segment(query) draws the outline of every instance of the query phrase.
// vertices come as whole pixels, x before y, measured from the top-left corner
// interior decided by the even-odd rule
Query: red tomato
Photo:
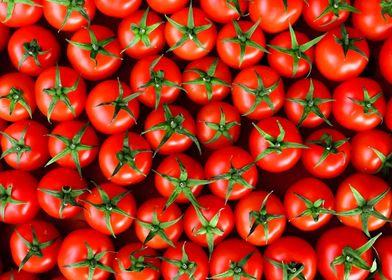
[[[234,79],[232,91],[233,104],[239,111],[242,114],[250,119],[259,120],[272,116],[280,110],[284,103],[284,85],[278,73],[272,68],[265,66],[253,66],[240,71]]]
[[[30,1],[5,1],[0,3],[0,22],[5,25],[11,27],[19,27],[31,25],[37,22],[41,18],[42,14],[42,0],[34,0]]]
[[[389,130],[392,131],[392,98],[390,99],[389,100],[387,104],[385,120],[386,125]]]
[[[102,12],[103,14],[108,16],[113,17],[123,18],[135,12],[141,4],[143,0],[94,0],[95,3],[98,10]]]
[[[381,73],[386,80],[391,84],[392,84],[392,58],[391,60],[392,52],[392,37],[391,35],[383,44],[381,50],[378,57],[379,58],[378,62]]]
[[[287,189],[284,198],[284,205],[288,221],[294,226],[303,231],[312,231],[320,228],[327,224],[331,220],[335,205],[335,202],[333,194],[330,188],[320,180],[309,177],[306,177],[299,180]]]
[[[332,112],[333,112],[334,117],[339,124],[346,128],[357,131],[362,131],[374,128],[381,123],[385,114],[386,104],[381,87],[377,81],[367,78],[355,78],[344,82],[335,88],[333,95],[333,99],[335,100]]]
[[[375,278],[377,280],[392,278],[392,266],[391,268],[390,264],[392,261],[392,235],[387,235],[389,236],[383,236],[377,240],[374,246],[375,251],[376,250],[379,257],[381,267],[380,267],[378,272]],[[382,274],[384,278],[381,277]]]
[[[0,23],[0,52],[2,52],[5,48],[9,39],[10,33],[10,28],[5,25],[2,23]]]
[[[171,14],[180,10],[186,6],[188,4],[189,0],[147,0],[147,2],[148,6],[159,13],[164,14]]]
[[[248,6],[248,1],[244,0],[201,0],[200,3],[201,7],[205,12],[209,18],[216,22],[221,23],[228,23],[234,21],[232,20],[237,20],[246,13]]]
[[[0,275],[0,280],[39,280],[39,279],[38,275],[23,271],[24,270],[19,271],[11,269],[11,270]]]
[[[16,227],[10,238],[10,245],[13,261],[14,259],[15,264],[19,266],[19,270],[23,269],[25,271],[33,273],[42,273],[51,270],[57,263],[57,255],[59,251],[61,243],[60,232],[50,223],[39,220],[35,220],[20,225]]]

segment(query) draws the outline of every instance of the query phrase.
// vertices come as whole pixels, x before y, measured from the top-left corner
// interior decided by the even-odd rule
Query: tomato
[[[13,261],[14,259],[15,264],[19,266],[19,270],[22,269],[25,271],[33,273],[41,273],[46,272],[55,267],[57,260],[56,258],[60,248],[61,243],[60,232],[50,223],[39,220],[35,220],[30,222],[19,225],[12,234],[10,240],[10,245]]]
[[[116,273],[115,276],[116,280],[158,280],[160,275],[160,261],[157,252],[153,249],[148,247],[144,247],[142,243],[130,243],[121,248],[118,252],[116,256],[116,260],[113,264],[113,268]]]
[[[37,22],[41,18],[42,14],[42,0],[22,1],[17,1],[5,1],[0,4],[0,22],[5,25],[11,27],[19,27],[31,25]]]
[[[114,134],[124,132],[135,124],[137,119],[139,116],[139,103],[135,98],[139,95],[135,94],[132,94],[130,88],[125,83],[118,80],[106,80],[99,83],[90,91],[87,98],[85,111],[94,128],[100,132],[107,134]]]
[[[33,76],[37,76],[45,69],[56,64],[60,57],[60,45],[56,37],[47,29],[38,25],[32,25],[19,28],[12,34],[8,42],[8,54],[13,65],[19,72]]]
[[[197,137],[204,146],[210,149],[216,149],[231,145],[237,141],[240,135],[240,125],[241,119],[238,110],[233,106],[228,103],[220,102],[211,102],[201,108],[196,117],[197,133]]]
[[[374,245],[375,250],[376,250],[379,257],[380,265],[381,267],[378,268],[378,272],[375,278],[377,280],[392,278],[392,268],[389,264],[391,263],[392,259],[392,235],[387,235],[389,236],[383,236],[377,240],[375,244]],[[383,276],[384,278],[381,277]]]
[[[350,79],[360,75],[368,64],[369,56],[369,47],[367,42],[359,31],[348,26],[347,29],[343,23],[341,26],[329,31],[315,47],[315,62],[319,71],[323,76],[332,81],[342,81]]]
[[[204,166],[206,179],[207,178],[211,180],[209,185],[211,192],[219,197],[224,198],[226,201],[239,199],[248,194],[256,187],[258,180],[258,172],[256,167],[253,162],[253,159],[247,151],[240,147],[230,146],[232,147],[224,147],[215,151],[214,153],[209,156]]]
[[[92,25],[86,29],[81,29],[74,33],[71,38],[67,42],[69,43],[67,47],[67,58],[75,70],[88,80],[99,80],[107,78],[117,72],[121,65],[122,59],[120,42],[115,38],[115,34],[107,27],[102,25]]]
[[[314,131],[308,137],[305,142],[309,148],[304,150],[302,154],[302,162],[306,170],[314,176],[321,178],[334,178],[344,172],[348,165],[352,156],[350,143],[347,137],[337,130],[327,128]]]
[[[379,68],[383,77],[391,84],[392,84],[392,58],[391,60],[392,52],[392,37],[391,35],[383,44],[381,50],[378,57],[379,58],[378,62],[379,66]]]
[[[68,279],[88,279],[101,280],[109,278],[110,273],[115,273],[111,267],[114,257],[114,247],[109,237],[93,229],[80,229],[72,232],[65,237],[60,249],[57,260],[58,266],[62,274]]]
[[[130,81],[131,87],[134,92],[142,92],[138,97],[139,101],[145,105],[157,109],[159,105],[173,102],[179,94],[181,89],[181,73],[178,66],[170,59],[162,56],[152,55],[137,61],[132,69],[130,76]]]
[[[372,40],[384,40],[388,38],[392,33],[392,20],[391,3],[387,0],[368,1],[364,0],[356,0],[354,3],[354,7],[358,9],[360,13],[354,13],[352,18],[353,26],[363,34],[367,39]]]
[[[48,1],[43,1],[43,10],[44,16],[47,22],[56,29],[70,32],[74,32],[78,30],[83,27],[87,26],[94,19],[96,12],[96,8],[93,0],[65,0],[67,1],[59,0],[52,0]]]
[[[192,8],[192,2],[188,8],[184,8],[174,13],[170,17],[166,17],[168,22],[166,23],[164,33],[166,41],[169,46],[169,51],[171,51],[180,58],[186,60],[195,60],[205,56],[214,48],[216,41],[217,33],[215,25],[209,20],[203,10],[196,8]]]
[[[246,13],[248,6],[248,2],[244,0],[201,0],[200,3],[201,7],[205,12],[209,18],[216,22],[221,23],[226,23],[234,21],[232,20],[237,20]]]
[[[152,11],[148,9],[137,11],[132,13],[121,21],[118,27],[118,38],[121,46],[126,54],[133,58],[139,59],[149,55],[157,54],[165,47],[164,28],[162,18]],[[138,0],[129,0],[132,2],[138,2]],[[105,2],[111,3],[111,1],[107,1]]]
[[[152,198],[148,199],[138,207],[136,215],[135,231],[138,239],[150,248],[157,249],[163,249],[172,246],[173,248],[175,241],[176,243],[181,236],[183,231],[183,223],[182,214],[180,208],[174,203],[167,207],[165,207],[165,199],[160,197],[158,198]]]
[[[263,272],[263,261],[262,256],[256,248],[250,244],[240,239],[230,238],[232,239],[227,239],[218,245],[214,251],[210,260],[210,274],[214,279],[218,278],[230,280],[235,279],[251,279],[260,280]]]
[[[304,5],[303,1],[299,0],[255,0],[250,2],[249,7],[249,14],[251,19],[255,22],[259,21],[259,25],[265,32],[272,33],[278,33],[283,31],[287,29],[289,25],[293,25],[298,20],[301,15]]]
[[[330,188],[320,180],[310,177],[306,177],[297,181],[287,189],[284,198],[284,205],[288,221],[297,228],[303,231],[312,231],[320,228],[327,224],[331,219],[334,212],[335,202],[333,194]]]
[[[342,226],[330,229],[324,232],[317,241],[316,249],[318,269],[321,275],[326,279],[351,279],[364,280],[368,275],[372,265],[373,257],[371,247],[377,239],[377,237],[368,240],[364,234],[360,231],[350,227]]]
[[[105,140],[101,147],[99,154],[99,166],[104,176],[110,181],[117,184],[124,185],[136,184],[136,183],[140,182],[146,178],[150,171],[152,163],[152,152],[146,140],[141,136],[133,132],[125,132],[125,133],[113,135],[105,139]]]
[[[220,59],[212,57],[206,57],[191,62],[187,65],[182,75],[183,85],[185,91],[189,99],[194,102],[200,104],[207,104],[213,101],[219,101],[224,99],[229,94],[232,80],[230,70]]]
[[[293,236],[285,236],[268,246],[264,253],[264,259],[263,263],[266,280],[281,279],[287,274],[287,279],[304,279],[311,280],[315,278],[317,270],[317,256],[314,249],[308,242],[301,238]]]
[[[348,80],[338,85],[335,89],[333,95],[333,99],[335,100],[332,112],[337,122],[344,127],[356,131],[362,131],[374,128],[381,123],[385,114],[386,104],[381,87],[377,81],[369,78],[353,78],[355,79]]]
[[[303,145],[301,136],[298,130],[293,123],[286,119],[281,117],[271,117],[260,121],[257,125],[253,124],[254,126],[249,137],[249,149],[257,165],[264,170],[271,172],[282,172],[290,169],[300,160],[303,148],[307,148],[307,146]]]
[[[171,14],[180,10],[186,6],[189,1],[189,0],[148,0],[146,1],[148,5],[148,6],[159,13],[164,14]]]
[[[87,190],[87,182],[81,177],[79,175],[77,171],[73,169],[62,167],[57,167],[46,173],[41,179],[38,185],[37,192],[38,201],[41,208],[43,210],[50,216],[55,218],[66,219],[76,216],[82,209],[82,200],[85,198]]]
[[[9,39],[10,33],[10,28],[5,25],[2,23],[0,23],[0,52],[2,52],[5,48]]]
[[[386,172],[388,169],[386,157],[392,153],[392,139],[391,135],[381,130],[375,129],[361,132],[357,134],[353,137],[351,141],[352,151],[351,163],[358,171],[371,174],[374,174],[382,170],[382,171]]]
[[[38,276],[35,274],[23,271],[24,270],[19,271],[11,269],[11,270],[0,275],[0,280],[39,280]]]
[[[338,213],[338,217],[341,222],[346,225],[361,229],[369,236],[369,231],[373,231],[379,229],[388,221],[392,211],[392,195],[389,187],[387,183],[378,177],[362,173],[355,173],[345,178],[339,185],[336,194],[336,210]]]
[[[12,224],[18,224],[27,222],[33,219],[38,213],[40,208],[37,199],[36,189],[37,185],[37,180],[28,172],[17,170],[9,170],[0,172],[0,191],[1,195],[0,202],[0,213],[2,222]]]
[[[36,104],[34,96],[34,80],[25,74],[18,73],[10,73],[0,76],[0,118],[9,121],[17,121],[25,119],[29,117],[32,118],[32,114],[36,108]]]
[[[135,12],[141,4],[143,0],[114,0],[116,1],[110,0],[94,0],[97,9],[105,15],[113,17],[123,18]]]
[[[94,160],[98,153],[98,148],[99,142],[96,133],[89,125],[79,121],[66,121],[58,124],[53,130],[48,141],[49,152],[51,157],[50,161],[45,165],[47,166],[55,162],[64,167],[76,168],[81,175],[81,168],[82,168],[90,164]]]
[[[389,100],[387,104],[385,120],[386,125],[389,130],[392,131],[392,98],[390,99]]]
[[[279,238],[284,232],[286,224],[285,211],[283,206],[278,197],[271,193],[268,193],[264,191],[254,191],[240,199],[236,206],[234,214],[235,214],[236,227],[238,233],[243,239],[252,244],[258,246],[264,246],[273,242]]]
[[[1,147],[3,152],[0,158],[4,158],[5,162],[13,168],[23,170],[35,170],[43,166],[46,162],[49,156],[47,145],[48,141],[47,136],[48,132],[47,128],[37,121],[29,120],[23,120],[14,123],[9,126],[2,132]]]
[[[86,102],[86,85],[83,79],[81,79],[79,73],[71,68],[63,66],[49,67],[39,75],[36,81],[35,88],[35,96],[38,108],[47,118],[49,123],[51,120],[58,121],[66,121],[74,119],[82,113]]]
[[[184,214],[184,230],[188,238],[192,241],[204,247],[208,247],[209,255],[211,256],[215,245],[222,241],[230,234],[234,227],[234,215],[229,205],[227,205],[223,199],[213,195],[205,195],[198,198],[198,202],[203,208],[199,209],[192,206],[188,207]]]
[[[232,21],[234,22],[228,23],[221,28],[218,34],[216,49],[219,56],[225,64],[233,68],[242,69],[254,65],[260,61],[266,51],[265,48],[265,38],[262,30],[255,24],[249,21]]]
[[[290,86],[286,94],[285,113],[288,118],[299,126],[310,127],[315,127],[320,125],[324,122],[331,126],[332,126],[328,118],[332,110],[332,105],[333,99],[331,99],[331,95],[327,87],[320,81],[311,78],[309,79],[302,79],[297,81]]]
[[[233,104],[239,111],[242,114],[250,119],[259,120],[270,117],[279,111],[282,107],[284,103],[284,85],[278,73],[273,69],[267,66],[254,66],[242,70],[238,73],[233,82],[232,94]]]
[[[163,106],[148,114],[144,124],[145,131],[143,132],[148,142],[154,151],[154,154],[159,153],[164,155],[182,152],[188,149],[194,142],[201,153],[199,142],[195,136],[196,132],[196,126],[192,116],[185,108],[175,105],[169,105],[164,104]]]
[[[105,234],[110,234],[115,237],[115,235],[123,232],[129,228],[132,224],[134,215],[136,211],[136,203],[132,194],[125,188],[112,183],[105,183],[100,186],[96,185],[87,196],[84,200],[84,217],[87,223],[93,228]]]

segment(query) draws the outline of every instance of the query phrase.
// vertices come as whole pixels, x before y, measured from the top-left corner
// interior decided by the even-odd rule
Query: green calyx
[[[0,185],[0,213],[1,221],[4,221],[5,217],[5,210],[8,204],[19,205],[23,205],[27,203],[27,202],[17,200],[13,198],[12,197],[12,192],[13,186],[12,184],[5,187],[1,184]]]
[[[31,42],[27,42],[23,43],[23,48],[24,52],[18,64],[18,69],[19,71],[21,67],[28,57],[32,57],[35,63],[38,67],[42,67],[37,56],[45,54],[50,50],[42,51],[42,47],[41,47],[36,39],[32,39]]]
[[[42,5],[38,4],[35,2],[31,0],[3,0],[0,2],[7,3],[7,8],[6,17],[2,22],[2,23],[6,23],[10,19],[12,15],[16,4],[23,4],[38,7],[42,7]]]
[[[348,4],[346,0],[328,0],[328,5],[322,12],[314,21],[318,21],[329,13],[333,13],[334,17],[332,20],[322,25],[322,27],[325,27],[333,23],[339,19],[339,13],[342,12],[347,12],[360,13],[360,11],[354,7]]]
[[[273,265],[273,266],[282,270],[282,280],[291,280],[295,279],[306,280],[305,276],[303,273],[305,267],[302,263],[292,262],[287,263],[281,262],[276,261],[266,257],[267,261]]]
[[[91,21],[86,9],[84,6],[85,4],[85,0],[48,0],[49,2],[64,6],[66,7],[66,13],[63,21],[58,31],[61,31],[69,19],[72,13],[76,12],[80,14],[83,18],[85,18],[88,24],[89,27],[91,22]]]
[[[378,171],[378,172],[382,171],[383,174],[386,178],[389,174],[389,169],[392,168],[392,152],[387,155],[384,155],[383,153],[376,149],[372,147],[370,147],[377,156],[381,161],[382,163]]]
[[[325,200],[323,199],[318,199],[314,202],[304,196],[301,195],[297,193],[294,193],[305,205],[307,209],[305,210],[300,214],[293,218],[294,219],[305,217],[310,215],[314,221],[314,222],[318,222],[319,220],[319,216],[322,214],[327,214],[336,215],[336,213],[334,210],[326,209],[324,206]]]
[[[129,256],[130,263],[131,265],[127,268],[125,268],[120,260],[118,258],[118,264],[121,271],[126,272],[135,272],[140,273],[144,271],[146,269],[150,269],[158,271],[160,270],[155,266],[148,262],[147,261],[146,259],[150,259],[154,257],[145,255],[141,255],[137,257],[136,255],[146,249],[146,247],[143,247],[139,249],[131,252]]]
[[[341,33],[340,31],[341,39],[334,35],[333,34],[335,42],[341,46],[345,57],[346,57],[349,50],[351,50],[359,54],[367,60],[368,60],[368,58],[366,54],[354,44],[365,39],[363,38],[350,38],[350,37],[345,26],[345,24],[341,24],[340,29]]]
[[[238,13],[239,17],[243,16],[243,11],[241,9],[240,5],[239,0],[226,0],[226,5],[231,9]]]
[[[339,148],[343,146],[344,144],[348,142],[348,138],[340,140],[334,142],[331,135],[326,133],[324,133],[321,137],[320,139],[316,140],[309,141],[308,143],[317,145],[323,148],[324,150],[320,158],[314,167],[315,168],[316,168],[325,161],[326,158],[331,154],[335,155],[341,153],[342,153],[344,157],[344,162],[346,159],[346,155],[344,151],[339,151]]]
[[[387,21],[388,20],[386,16],[392,17],[392,1],[390,0],[381,0],[380,3],[381,9],[381,13],[384,20],[385,21]]]
[[[379,111],[374,104],[377,100],[378,100],[383,96],[383,92],[380,92],[375,95],[371,97],[370,96],[368,91],[364,86],[363,91],[363,100],[357,100],[353,98],[348,98],[355,104],[363,107],[363,113],[367,115],[376,114],[382,121],[383,117]]]
[[[244,268],[245,266],[248,262],[255,252],[256,251],[252,251],[244,257],[238,262],[231,262],[230,264],[230,268],[226,271],[222,273],[213,276],[208,279],[226,279],[230,277],[235,280],[246,279],[255,280],[257,279],[253,276],[247,273]]]
[[[181,260],[171,259],[165,257],[161,257],[162,260],[171,264],[177,268],[177,271],[176,275],[172,278],[175,280],[179,279],[182,275],[187,275],[189,280],[190,279],[194,280],[194,273],[196,272],[197,268],[197,263],[193,261],[190,261],[188,256],[185,250],[185,243],[186,245],[185,241],[182,247],[182,251]]]
[[[32,117],[32,111],[30,106],[24,96],[24,92],[22,90],[12,86],[8,94],[3,96],[0,96],[0,100],[3,99],[8,99],[10,103],[9,108],[10,106],[9,116],[10,114],[11,116],[15,109],[16,105],[16,104],[20,104],[28,113],[31,119]]]
[[[15,139],[9,135],[2,131],[0,131],[0,134],[3,136],[11,143],[12,147],[11,147],[6,150],[4,150],[0,157],[0,159],[2,159],[7,156],[15,153],[17,158],[16,162],[18,166],[20,163],[21,158],[24,153],[31,152],[32,148],[29,146],[25,144],[25,138],[27,130],[30,127],[26,126],[21,133],[19,140]]]

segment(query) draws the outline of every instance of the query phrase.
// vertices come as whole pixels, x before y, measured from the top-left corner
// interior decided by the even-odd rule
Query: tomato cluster
[[[392,4],[392,0],[111,0],[0,0],[0,233],[0,279],[85,279],[89,280],[162,279],[269,279],[392,279],[392,201],[390,169],[392,165]]]

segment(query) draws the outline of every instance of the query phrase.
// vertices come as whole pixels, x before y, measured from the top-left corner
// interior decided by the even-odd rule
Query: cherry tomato
[[[23,271],[23,270],[20,271],[11,269],[11,270],[0,275],[0,280],[39,280],[39,278],[37,274],[35,274]]]
[[[389,58],[392,56],[392,37],[389,37],[383,44],[380,52],[378,58],[379,67],[382,75],[391,85],[392,83],[392,59]]]
[[[248,6],[248,2],[245,0],[228,0],[230,1],[224,0],[201,0],[200,3],[201,7],[208,17],[214,21],[220,23],[227,23],[233,20],[237,20],[246,13]]]
[[[180,10],[186,6],[190,0],[148,0],[147,1],[148,6],[159,13],[164,14],[171,14]]]
[[[143,0],[114,0],[116,1],[110,0],[94,0],[96,6],[99,11],[108,16],[113,17],[123,18],[135,12],[141,4]]]
[[[386,125],[389,130],[392,131],[392,97],[388,102],[387,104],[385,120]]]
[[[383,236],[377,240],[374,246],[375,250],[376,250],[380,260],[381,268],[379,268],[379,272],[376,275],[375,279],[378,280],[392,278],[392,269],[390,265],[389,264],[391,263],[392,259],[392,235],[387,235],[389,236]],[[384,278],[381,277],[382,274]]]
[[[0,22],[5,25],[11,27],[19,27],[31,25],[37,22],[41,18],[42,14],[42,0],[33,0],[28,3],[25,1],[16,1],[10,2],[8,1],[0,3]]]

